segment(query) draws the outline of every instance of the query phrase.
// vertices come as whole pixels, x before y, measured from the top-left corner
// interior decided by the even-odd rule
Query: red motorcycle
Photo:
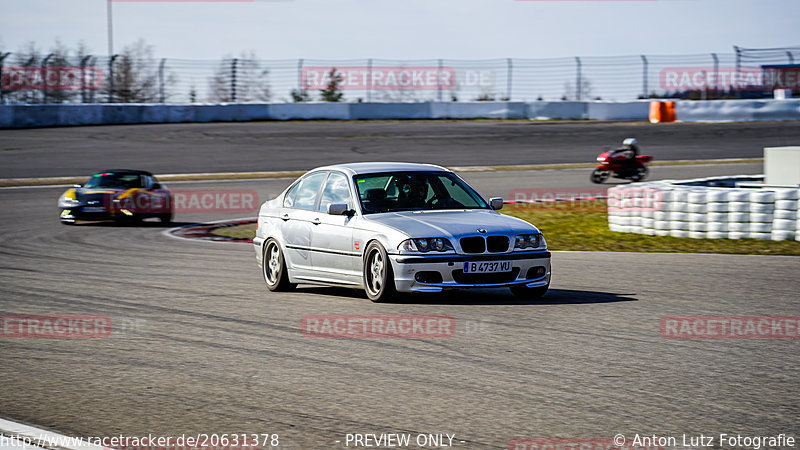
[[[597,156],[597,162],[600,163],[593,171],[591,175],[591,181],[595,183],[600,184],[606,181],[611,175],[615,178],[626,179],[636,182],[644,180],[648,173],[647,163],[651,162],[653,156],[641,155],[638,154],[637,139],[630,138],[623,141],[623,147],[618,149],[604,152]]]

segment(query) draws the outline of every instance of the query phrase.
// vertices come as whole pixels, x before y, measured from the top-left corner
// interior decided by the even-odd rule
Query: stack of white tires
[[[780,189],[775,191],[775,197],[773,219],[771,233],[771,240],[800,240],[800,215],[798,215],[798,199],[800,196],[800,191],[793,189]]]
[[[734,188],[701,186],[696,179],[689,183],[669,180],[655,182],[639,183],[614,187],[608,190],[608,212],[609,230],[614,231],[650,235],[702,239],[800,240],[800,215],[798,206],[800,188]],[[719,181],[723,177],[717,177],[712,181]],[[724,177],[733,180],[737,177]]]

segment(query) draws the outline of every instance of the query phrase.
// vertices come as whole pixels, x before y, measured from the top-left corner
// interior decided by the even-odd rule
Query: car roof
[[[142,170],[132,169],[111,169],[95,172],[94,174],[115,173],[136,174],[153,176],[150,172]]]
[[[337,170],[345,172],[351,175],[355,175],[373,173],[411,171],[427,171],[440,172],[449,170],[440,166],[430,164],[391,162],[360,162],[356,163],[349,163],[318,167],[311,171],[324,170]]]

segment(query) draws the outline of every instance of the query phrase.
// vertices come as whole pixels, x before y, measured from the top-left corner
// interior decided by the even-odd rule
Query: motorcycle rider
[[[636,157],[639,155],[638,140],[634,138],[626,138],[623,142],[623,147],[613,151],[612,156],[621,156],[625,157],[625,161],[620,161],[625,165],[630,168],[637,166],[637,161]]]
[[[591,174],[591,181],[595,183],[602,183],[611,176],[616,178],[627,179],[636,182],[643,180],[648,174],[647,164],[652,160],[652,156],[640,155],[637,138],[626,138],[623,142],[622,147],[614,150],[607,150],[597,157],[597,161],[601,163]]]
[[[634,138],[626,138],[623,142],[623,147],[615,150],[612,156],[617,156],[619,155],[624,156],[628,159],[634,159],[639,155],[638,140]]]

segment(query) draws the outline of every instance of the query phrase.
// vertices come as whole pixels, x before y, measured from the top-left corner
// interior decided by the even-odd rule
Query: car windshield
[[[115,173],[107,172],[94,174],[85,185],[86,188],[112,188],[123,189],[138,188],[142,187],[140,175],[136,173]]]
[[[457,176],[448,172],[394,172],[380,174],[358,175],[354,177],[364,214],[387,212],[453,209],[485,209],[489,207],[484,199]]]

